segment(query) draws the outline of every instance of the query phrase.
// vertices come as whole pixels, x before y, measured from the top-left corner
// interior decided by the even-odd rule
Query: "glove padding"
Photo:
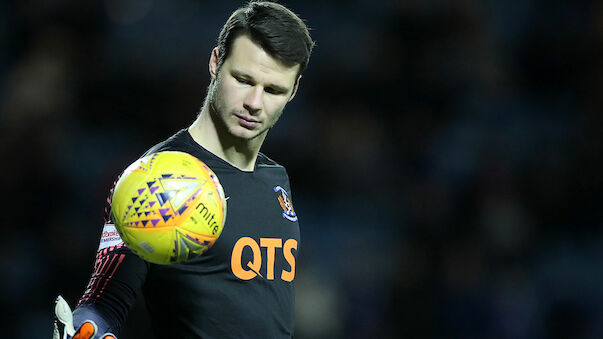
[[[115,335],[111,333],[106,333],[96,337],[97,330],[97,325],[91,320],[85,321],[76,331],[73,325],[73,314],[67,302],[59,295],[56,300],[55,305],[55,319],[54,324],[53,339],[117,339]]]

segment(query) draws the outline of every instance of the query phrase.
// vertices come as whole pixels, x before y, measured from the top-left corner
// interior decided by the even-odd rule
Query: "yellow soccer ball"
[[[121,238],[130,249],[146,261],[159,264],[171,264],[184,262],[201,255],[213,245],[222,232],[226,216],[226,201],[223,189],[215,173],[201,161],[187,153],[174,151],[164,151],[145,156],[132,164],[126,169],[117,182],[112,197],[112,210],[114,223]]]

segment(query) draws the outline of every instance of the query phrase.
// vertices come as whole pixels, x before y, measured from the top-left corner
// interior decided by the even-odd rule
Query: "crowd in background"
[[[411,0],[407,1],[282,1],[307,21],[317,44],[297,95],[267,139],[262,151],[288,169],[302,236],[296,276],[297,306],[296,338],[603,338],[603,162],[601,158],[603,126],[603,3],[596,1]],[[2,216],[0,300],[4,309],[0,325],[7,338],[50,338],[54,298],[60,293],[74,306],[87,284],[102,226],[104,201],[115,176],[150,147],[192,123],[202,103],[209,80],[207,63],[223,21],[241,2],[177,0],[29,1],[0,1],[0,140]],[[146,336],[144,307],[136,308],[121,339]]]

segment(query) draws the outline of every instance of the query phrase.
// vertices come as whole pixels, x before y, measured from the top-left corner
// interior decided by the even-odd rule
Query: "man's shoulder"
[[[289,187],[289,176],[287,171],[285,167],[268,157],[263,153],[259,153],[256,163],[256,178],[260,178],[268,182],[277,182],[284,187]]]
[[[164,151],[182,151],[186,152],[191,153],[192,147],[186,138],[187,134],[186,128],[178,132],[167,139],[153,146],[142,155],[144,156]]]
[[[264,154],[260,152],[258,155],[256,163],[257,168],[258,167],[270,167],[281,168],[285,170],[284,166],[278,163]]]
[[[149,148],[143,155],[143,157],[152,154],[165,151],[179,151],[188,153],[196,157],[211,167],[214,171],[218,169],[231,169],[233,167],[198,145],[192,138],[186,129],[182,129],[167,139]],[[274,171],[279,172],[287,176],[287,172],[284,166],[267,156],[263,153],[259,151],[256,163],[256,168],[274,173]]]

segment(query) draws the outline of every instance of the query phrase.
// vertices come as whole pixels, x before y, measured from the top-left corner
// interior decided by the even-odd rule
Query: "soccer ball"
[[[112,197],[112,211],[114,223],[123,242],[134,252],[146,261],[159,264],[169,264],[180,263],[202,255],[212,246],[221,234],[226,219],[226,201],[223,190],[217,177],[210,168],[198,159],[187,153],[174,151],[164,151],[145,156],[132,164],[126,169],[117,182]]]

